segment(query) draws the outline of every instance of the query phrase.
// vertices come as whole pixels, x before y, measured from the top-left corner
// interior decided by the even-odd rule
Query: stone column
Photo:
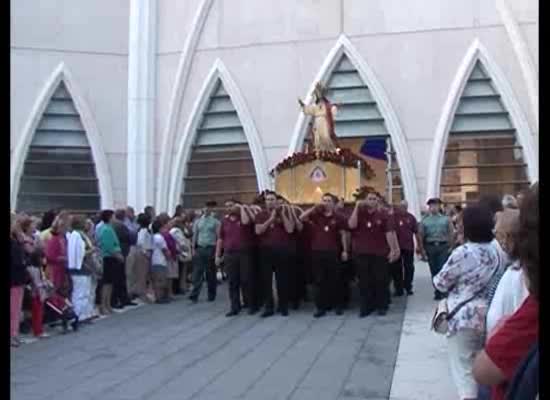
[[[128,121],[127,144],[127,204],[134,207],[136,212],[140,212],[144,206],[153,204],[154,194],[154,178],[153,174],[154,162],[154,146],[156,79],[157,6],[155,0],[130,0],[129,43],[128,72]]]

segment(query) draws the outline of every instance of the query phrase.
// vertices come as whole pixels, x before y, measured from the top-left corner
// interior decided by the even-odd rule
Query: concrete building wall
[[[327,55],[341,34],[345,34],[371,68],[386,91],[404,132],[412,160],[419,198],[424,200],[435,132],[452,83],[469,47],[477,38],[503,72],[533,131],[537,130],[535,112],[532,108],[519,60],[499,9],[499,2],[491,0],[458,2],[450,0],[421,0],[410,2],[395,0],[296,1],[260,2],[252,0],[214,1],[207,19],[195,54],[178,121],[177,140],[179,140],[202,81],[216,58],[221,59],[233,75],[244,95],[260,133],[269,166],[273,166],[285,156],[299,115],[295,97],[303,97]],[[521,30],[534,63],[538,66],[538,47],[537,30],[538,6],[535,1],[506,1]]]
[[[32,110],[44,86],[60,63],[64,63],[81,91],[80,95],[87,104],[100,134],[100,140],[108,162],[108,170],[111,177],[114,206],[124,204],[126,200],[126,139],[127,135],[128,39],[129,6],[127,1],[98,0],[93,2],[62,0],[47,2],[32,0],[11,0],[11,142],[12,154],[22,137],[25,126],[32,117]]]
[[[157,8],[156,94],[154,145],[155,190],[159,209],[166,208],[170,182],[175,155],[200,90],[215,61],[221,60],[239,87],[260,137],[269,168],[286,156],[300,114],[295,98],[304,97],[330,51],[341,35],[345,35],[382,86],[396,115],[409,151],[419,200],[425,199],[435,134],[454,79],[471,44],[478,39],[509,83],[532,132],[538,132],[538,113],[533,106],[533,89],[526,83],[528,79],[538,81],[538,2],[534,0],[419,0],[404,2],[400,0],[292,0],[267,1],[246,0],[161,0]],[[12,1],[12,148],[16,143],[41,86],[58,63],[65,62],[79,84],[96,120],[109,161],[116,202],[124,202],[126,189],[127,66],[129,5],[126,1],[58,1],[50,5],[34,0]],[[521,61],[527,56],[535,69],[535,77]]]

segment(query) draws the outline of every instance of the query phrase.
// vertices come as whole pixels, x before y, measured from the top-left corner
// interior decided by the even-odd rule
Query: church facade
[[[333,120],[339,143],[362,155],[376,173],[371,184],[393,201],[406,199],[417,215],[428,197],[439,196],[450,204],[464,204],[486,194],[514,194],[538,180],[538,2],[533,0],[418,0],[405,2],[398,0],[199,0],[65,1],[53,3],[31,0],[11,0],[11,208],[38,212],[57,207],[86,211],[130,205],[140,209],[152,203],[158,211],[172,212],[177,204],[196,208],[209,199],[239,198],[248,201],[257,191],[274,187],[273,168],[284,158],[307,148],[310,119],[302,113],[296,98],[311,102],[317,81],[326,85],[328,99],[339,108]]]

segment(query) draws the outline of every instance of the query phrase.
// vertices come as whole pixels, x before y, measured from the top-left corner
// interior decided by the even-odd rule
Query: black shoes
[[[238,312],[240,311],[234,310],[231,311],[226,314],[226,317],[231,317],[236,316],[240,313]]]
[[[273,316],[274,314],[273,310],[266,310],[261,314],[261,318],[265,318]]]
[[[407,295],[410,296],[414,295],[414,291],[413,293],[412,289],[408,289],[410,290],[407,290]]]
[[[214,302],[215,301],[215,297],[209,296],[208,298],[208,302]]]
[[[254,307],[250,307],[248,310],[248,314],[251,315],[252,315],[256,314],[259,310],[258,308]]]
[[[313,316],[314,318],[318,318],[322,317],[326,315],[326,311],[323,310],[319,310],[315,312]]]
[[[193,296],[190,296],[189,299],[193,304],[196,304],[198,301],[197,297]]]
[[[287,316],[289,315],[288,310],[284,309],[280,311],[280,314],[283,316]]]
[[[387,314],[387,310],[385,309],[379,309],[381,310],[377,310],[379,311],[377,312],[379,316],[385,316]]]
[[[130,302],[125,303],[125,306],[137,306],[138,304],[132,301],[128,301]]]
[[[364,309],[360,311],[359,318],[364,318],[368,316],[372,313],[372,310],[368,310]]]
[[[335,312],[337,316],[343,315],[343,310],[341,308],[337,308]]]

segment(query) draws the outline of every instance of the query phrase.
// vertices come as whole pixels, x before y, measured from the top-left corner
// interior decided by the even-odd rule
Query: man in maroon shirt
[[[348,257],[347,243],[345,233],[347,223],[344,217],[335,213],[336,197],[328,193],[322,196],[322,203],[309,209],[300,216],[300,220],[310,224],[311,234],[311,241],[314,281],[316,290],[315,299],[317,310],[313,317],[318,318],[324,316],[329,306],[334,305],[337,315],[341,315],[344,301],[344,285],[340,261],[347,261]]]
[[[365,200],[356,201],[355,207],[348,221],[349,227],[352,231],[354,258],[358,275],[361,300],[360,315],[361,319],[367,316],[377,309],[379,315],[386,315],[389,302],[389,268],[388,263],[392,263],[399,258],[399,249],[394,246],[394,228],[391,220],[386,212],[378,209],[378,195],[374,192],[368,192]]]
[[[230,312],[225,315],[228,317],[238,315],[241,309],[240,293],[242,288],[244,300],[252,299],[250,282],[251,264],[251,255],[250,248],[252,240],[251,223],[250,215],[244,206],[233,200],[226,200],[225,205],[227,214],[224,217],[219,228],[215,257],[216,266],[220,267],[222,260],[222,254],[229,280],[228,286],[231,305]],[[254,311],[252,307],[248,310]]]
[[[414,248],[415,246],[413,236],[416,237],[417,246],[419,246],[421,252],[422,241],[418,231],[418,224],[415,216],[408,212],[408,204],[406,200],[402,200],[399,207],[394,207],[394,219],[395,229],[400,250],[401,256],[396,262],[392,264],[392,278],[395,292],[395,296],[402,296],[404,288],[409,296],[413,294],[412,285],[414,274]]]
[[[262,290],[264,298],[264,311],[261,316],[265,318],[274,315],[274,304],[272,286],[273,271],[275,271],[277,287],[278,303],[278,309],[283,316],[288,316],[288,285],[289,269],[288,262],[289,250],[291,243],[291,234],[294,232],[295,226],[291,216],[291,212],[289,207],[285,205],[281,206],[277,205],[277,196],[275,192],[268,191],[265,195],[265,203],[266,209],[256,215],[255,222],[255,231],[258,236],[260,252],[260,264],[262,279]]]

